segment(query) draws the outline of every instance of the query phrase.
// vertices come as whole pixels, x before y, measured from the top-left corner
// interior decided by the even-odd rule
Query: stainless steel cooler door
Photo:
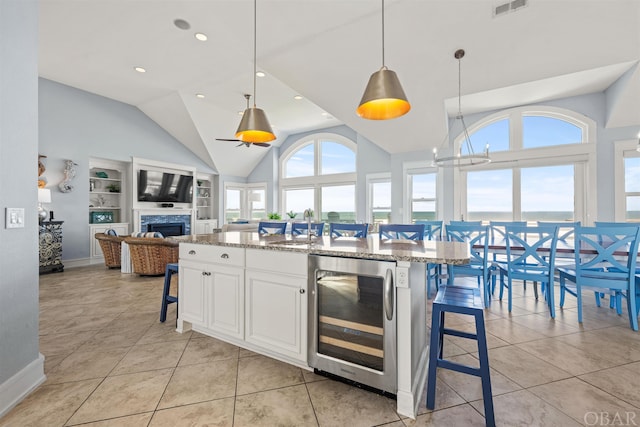
[[[395,292],[394,282],[396,265],[392,262],[318,256],[309,256],[309,366],[395,394],[396,390],[396,337]]]

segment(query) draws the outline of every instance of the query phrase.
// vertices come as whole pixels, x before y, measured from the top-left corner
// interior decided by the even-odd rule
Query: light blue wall
[[[211,173],[215,171],[160,127],[136,107],[45,79],[39,79],[39,152],[47,156],[47,170],[44,174],[52,191],[52,202],[48,208],[54,211],[56,220],[64,221],[63,230],[63,260],[88,259],[90,244],[88,221],[89,217],[89,158],[102,158],[130,162],[132,156],[141,158],[197,167],[198,172]],[[64,177],[63,172],[65,158],[78,163],[74,191],[67,193],[60,192],[57,186]]]
[[[36,364],[39,357],[38,335],[38,251],[37,188],[38,120],[38,83],[37,79],[38,5],[34,0],[9,1],[1,0],[0,5],[0,114],[0,269],[0,382],[0,416],[35,384],[24,384],[24,367]],[[24,209],[25,215],[24,228],[5,229],[5,211],[7,207]],[[43,378],[42,364],[38,368],[29,369],[38,376],[31,379]]]
[[[278,210],[279,167],[280,153],[284,153],[290,146],[312,135],[320,133],[327,133],[339,135],[349,139],[357,144],[357,157],[356,162],[357,166],[356,191],[356,208],[358,219],[363,222],[366,218],[366,174],[385,172],[389,171],[390,154],[385,151],[347,126],[343,125],[290,135],[278,149],[271,149],[270,155],[265,157],[248,177],[247,182],[267,182],[267,190],[268,198],[267,211]]]

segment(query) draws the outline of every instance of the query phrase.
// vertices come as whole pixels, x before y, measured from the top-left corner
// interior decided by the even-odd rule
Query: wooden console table
[[[61,260],[62,254],[62,225],[64,221],[42,221],[39,227],[39,274],[55,272],[62,272],[64,268]]]

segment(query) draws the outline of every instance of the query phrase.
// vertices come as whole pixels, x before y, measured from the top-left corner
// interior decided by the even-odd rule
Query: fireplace
[[[176,222],[172,223],[153,223],[147,224],[147,232],[160,232],[164,237],[173,236],[179,236],[185,234],[185,224],[182,222]]]
[[[134,231],[144,232],[148,232],[152,230],[161,232],[164,236],[171,235],[187,235],[191,234],[191,223],[192,215],[191,211],[181,210],[181,212],[174,212],[178,209],[152,209],[134,211],[134,220],[136,224],[134,226]],[[154,228],[157,226],[173,225],[176,224],[182,224],[181,230],[167,230],[168,234],[160,228]]]

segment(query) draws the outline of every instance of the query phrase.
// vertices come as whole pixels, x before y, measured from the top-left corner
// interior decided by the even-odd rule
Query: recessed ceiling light
[[[244,113],[244,111],[239,111],[237,112],[239,116],[240,114],[242,116]]]
[[[136,66],[135,68],[134,66],[134,70],[140,73],[145,73],[146,71],[146,69],[142,67],[138,66]]]
[[[196,93],[198,94],[194,95],[198,98],[202,99],[205,98],[205,95],[200,93]]]
[[[184,30],[186,30],[190,28],[190,24],[186,21],[182,19],[178,19],[174,20],[174,25],[178,28]]]
[[[326,112],[322,112],[321,115],[327,117],[325,116],[329,116],[329,113]]]
[[[203,33],[195,33],[195,38],[200,41],[207,41],[208,37]]]
[[[301,100],[304,98],[300,95],[295,95],[294,98],[296,100]]]
[[[260,71],[258,71],[257,73],[256,71],[256,76],[259,77],[265,77],[266,74],[264,72]]]

